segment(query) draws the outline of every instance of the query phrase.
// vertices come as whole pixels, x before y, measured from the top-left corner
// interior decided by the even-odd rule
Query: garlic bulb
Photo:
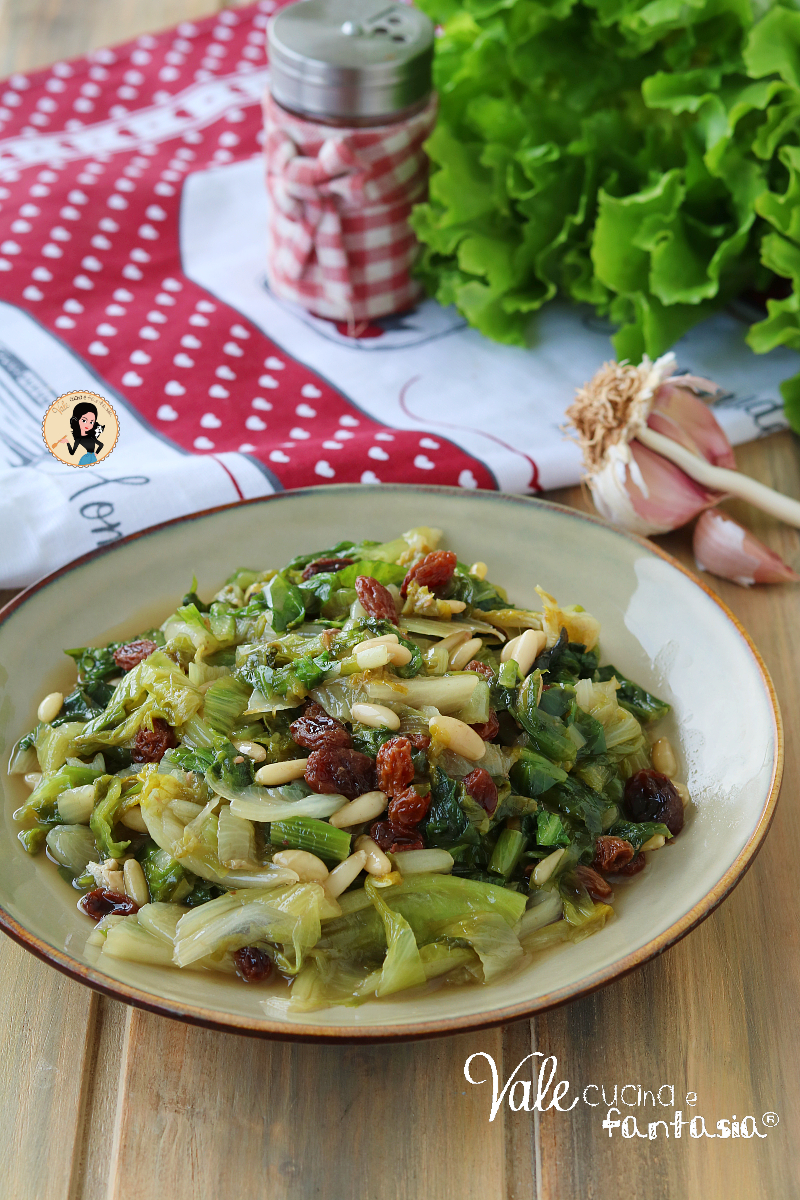
[[[703,513],[696,525],[693,538],[693,548],[698,568],[747,587],[757,583],[798,582],[800,578],[780,557],[734,520],[719,512],[708,511]]]
[[[735,468],[734,454],[725,434],[700,396],[719,392],[717,385],[696,376],[671,377],[677,365],[671,352],[652,363],[646,356],[640,365],[608,363],[580,390],[566,414],[583,452],[587,480],[598,511],[610,521],[640,534],[663,533],[677,528],[722,499],[724,493],[701,484],[668,459],[645,444],[648,428],[716,467]]]

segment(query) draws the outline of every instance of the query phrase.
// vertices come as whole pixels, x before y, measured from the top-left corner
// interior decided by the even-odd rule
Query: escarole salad
[[[612,880],[636,874],[683,827],[685,792],[669,742],[647,736],[646,727],[666,714],[669,706],[599,659],[599,623],[578,605],[564,607],[540,587],[518,608],[479,562],[468,566],[438,546],[441,531],[420,527],[388,543],[347,541],[297,557],[280,569],[238,569],[208,604],[192,588],[162,626],[125,643],[68,650],[78,669],[73,691],[44,697],[37,726],[16,744],[10,765],[33,789],[15,816],[25,851],[45,854],[81,895],[77,905],[95,923],[88,938],[101,957],[227,973],[247,983],[288,980],[288,1010],[300,1012],[397,993],[429,982],[489,982],[524,963],[534,950],[592,935],[612,916]]]

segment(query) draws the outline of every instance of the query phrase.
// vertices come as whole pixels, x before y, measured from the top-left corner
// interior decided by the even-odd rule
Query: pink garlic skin
[[[705,511],[697,522],[693,538],[693,550],[698,568],[745,586],[751,586],[755,583],[799,582],[800,578],[781,558],[741,525],[719,512]]]
[[[705,509],[716,504],[723,498],[722,494],[709,490],[690,478],[677,466],[634,439],[628,446],[638,473],[628,469],[626,489],[635,512],[647,526],[647,533],[666,533],[687,523]],[[642,491],[635,480],[639,473],[647,494]]]
[[[720,389],[710,381],[694,376],[681,376],[674,380],[670,378],[660,385],[654,394],[653,405],[647,425],[655,431],[671,438],[692,452],[706,458],[711,464],[726,468],[737,469],[732,447],[710,408],[694,392],[701,392],[714,396]]]
[[[722,493],[707,489],[690,478],[678,467],[634,439],[630,444],[631,454],[640,473],[647,495],[636,483],[636,472],[628,472],[626,489],[635,512],[653,534],[668,532],[687,523],[704,510],[718,503],[723,497]],[[715,465],[735,469],[736,465],[732,447],[710,408],[692,389],[712,394],[719,390],[714,383],[694,376],[682,376],[679,383],[668,379],[656,389],[647,424],[653,430],[666,436]]]

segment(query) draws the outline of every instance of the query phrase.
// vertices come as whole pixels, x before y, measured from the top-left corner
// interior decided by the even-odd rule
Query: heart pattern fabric
[[[351,400],[346,377],[329,383],[325,362],[282,345],[279,321],[273,330],[251,321],[245,297],[222,299],[184,272],[180,213],[188,180],[240,167],[257,155],[263,135],[261,101],[266,83],[265,30],[276,3],[263,0],[249,7],[238,7],[69,62],[8,80],[0,118],[0,299],[32,322],[52,344],[52,365],[67,353],[90,373],[94,387],[119,408],[121,455],[127,427],[140,426],[177,453],[174,486],[165,483],[164,504],[169,516],[179,515],[191,492],[179,486],[180,471],[191,469],[192,456],[208,454],[223,464],[203,499],[208,504],[224,503],[258,490],[333,483],[420,482],[493,488],[496,480],[455,427],[452,439],[423,415],[407,417],[375,373],[376,407],[370,412]],[[332,353],[352,355],[353,370],[366,359],[362,349],[386,330],[367,329],[364,343],[319,320]],[[137,529],[137,506],[131,501],[121,535]],[[147,474],[148,461],[125,463],[126,475]],[[54,386],[65,392],[76,386],[68,369]],[[522,485],[537,486],[534,467]],[[263,251],[250,245],[254,263]],[[12,418],[6,436],[17,437]],[[298,320],[289,310],[281,320]]]

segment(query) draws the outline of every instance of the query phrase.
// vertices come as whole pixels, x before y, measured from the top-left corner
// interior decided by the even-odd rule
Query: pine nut
[[[655,742],[651,750],[653,766],[655,770],[671,779],[677,774],[677,763],[671,743],[665,736]]]
[[[375,646],[393,644],[399,644],[398,634],[390,633],[381,636],[368,639],[358,643],[353,648],[351,653],[356,655],[365,650],[373,648]]]
[[[130,858],[124,862],[123,872],[125,893],[140,907],[150,902],[149,891],[142,867],[136,859]]]
[[[543,631],[527,629],[515,641],[515,646],[509,657],[514,659],[517,663],[521,674],[525,677],[529,673],[536,659],[545,648],[547,639]],[[504,650],[508,649],[508,645]]]
[[[486,577],[488,569],[486,563],[480,561],[473,563],[469,570],[469,574],[474,576],[480,580],[484,580]]]
[[[383,791],[375,790],[361,795],[339,809],[328,818],[330,824],[337,828],[346,828],[357,824],[375,819],[383,812],[387,804],[387,796]]]
[[[659,835],[654,835],[640,847],[640,852],[654,851],[664,846],[666,840],[664,835],[657,834]]]
[[[533,873],[532,879],[535,885],[541,886],[551,878],[561,859],[565,852],[564,848],[559,848],[539,862]]]
[[[303,777],[309,758],[302,758],[269,764],[262,767],[255,773],[255,782],[263,786],[278,786]]]
[[[128,828],[138,832],[148,833],[148,829],[143,817],[140,806],[136,805],[122,812],[120,818],[120,822]]]
[[[330,897],[335,898],[346,890],[364,868],[366,863],[366,853],[361,849],[352,854],[332,870],[324,881],[323,886],[326,892]]]
[[[373,839],[366,835],[362,835],[356,841],[355,847],[356,851],[363,851],[365,855],[365,870],[370,874],[376,876],[383,876],[389,874],[392,870],[392,864],[388,858]]]
[[[105,882],[104,886],[109,890],[121,894],[127,894],[125,890],[124,875],[122,871],[118,870],[108,870],[104,868],[103,875]]]
[[[356,654],[355,659],[358,666],[361,670],[365,670],[376,669],[387,665],[389,661],[389,650],[387,644],[382,644],[377,646],[373,646]]]
[[[388,653],[389,662],[397,666],[403,666],[408,664],[412,658],[412,652],[405,646],[399,644],[397,645],[388,644],[386,648]]]
[[[513,657],[515,657],[515,650],[521,638],[521,634],[507,641],[503,647],[501,653],[501,663],[507,662]]]
[[[472,638],[450,655],[449,668],[455,671],[462,671],[481,649],[483,644],[482,639],[478,638]]]
[[[429,719],[429,729],[432,736],[451,750],[472,761],[480,759],[485,755],[486,747],[485,742],[470,726],[456,718],[438,714]]]
[[[466,602],[455,600],[444,600],[439,602],[447,606],[453,614],[460,613],[466,609]]]
[[[287,849],[274,854],[272,861],[279,866],[285,867],[295,872],[300,882],[322,882],[326,880],[329,874],[328,869],[322,860],[310,852],[298,849]]]
[[[353,720],[365,725],[376,728],[384,727],[396,731],[400,726],[400,718],[394,711],[382,705],[363,703],[358,703],[351,706],[351,713]]]
[[[37,716],[39,721],[43,723],[49,723],[53,721],[58,714],[63,704],[64,697],[62,693],[58,692],[53,692],[44,697],[38,707]]]
[[[42,777],[42,772],[32,772],[24,775],[24,782],[32,791],[41,783]]]
[[[444,648],[450,654],[461,645],[469,640],[471,636],[471,631],[467,629],[460,629],[449,634],[445,637],[435,644],[436,648]]]
[[[684,783],[674,779],[670,780],[680,796],[684,806],[684,809],[691,801],[691,797],[687,785]]]
[[[255,762],[263,762],[266,758],[266,749],[258,743],[247,740],[232,740],[235,747],[241,754],[245,755]]]

